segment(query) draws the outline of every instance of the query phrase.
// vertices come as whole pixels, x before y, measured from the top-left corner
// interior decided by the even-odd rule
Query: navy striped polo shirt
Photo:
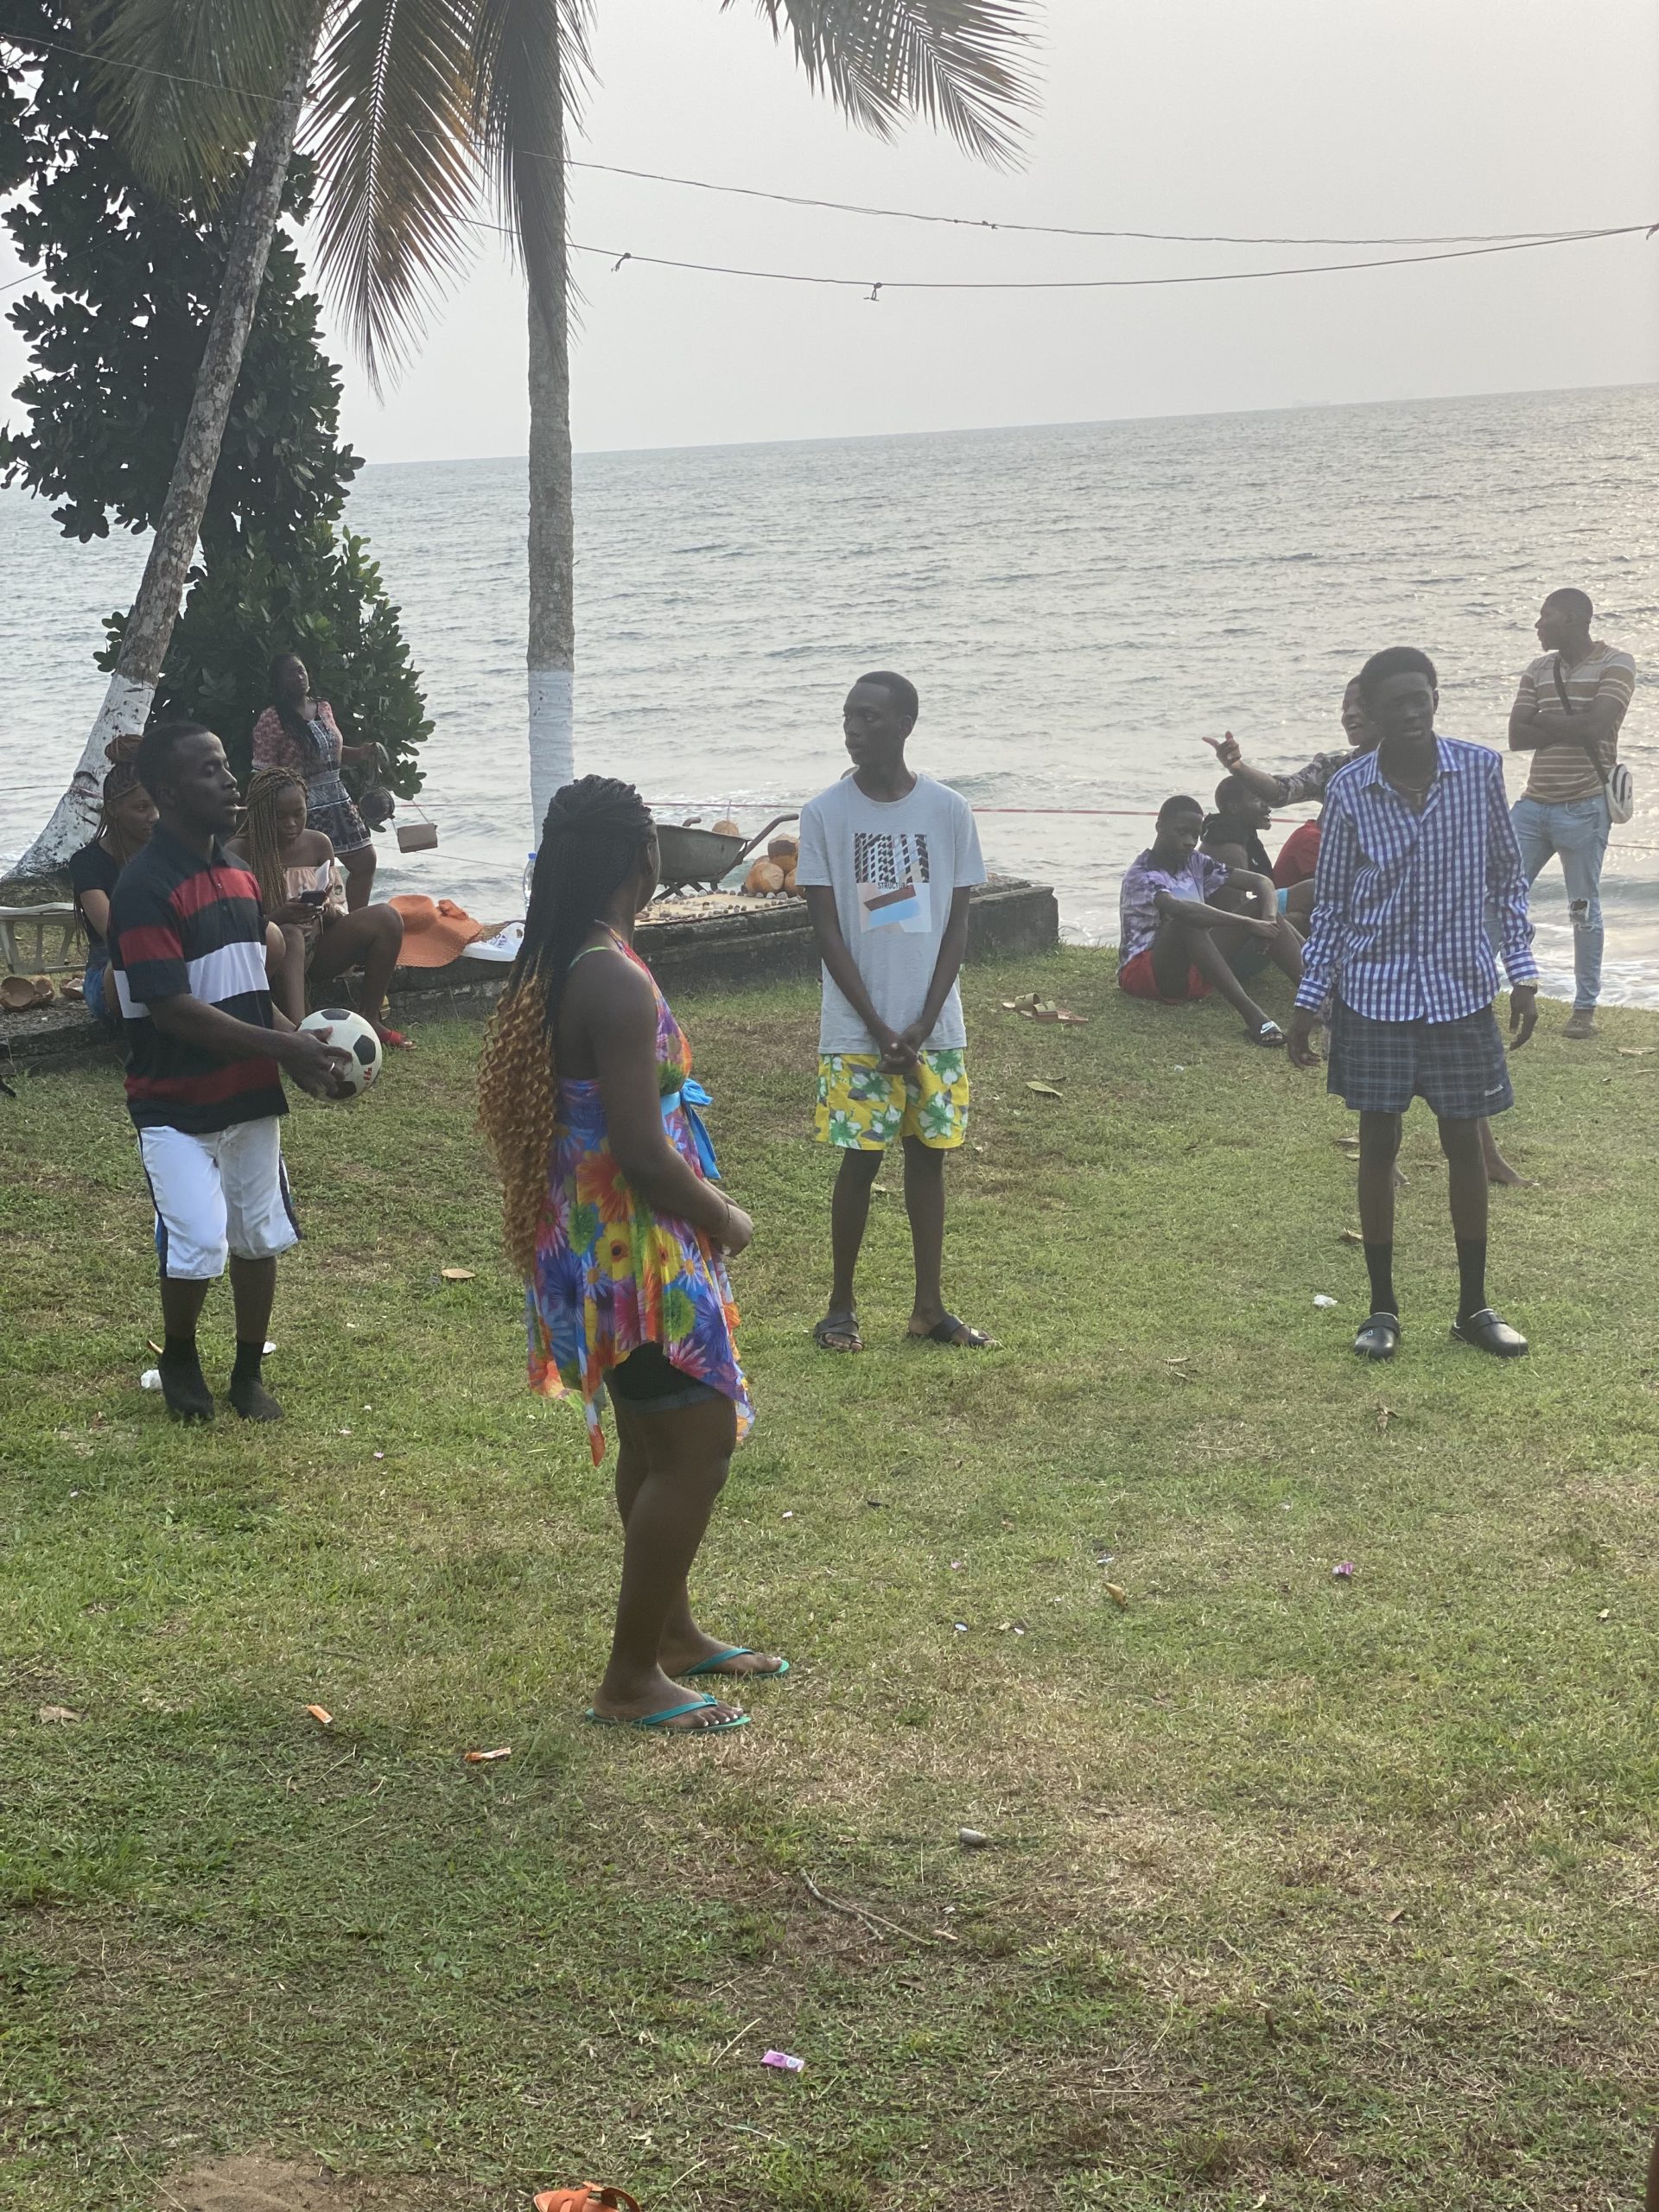
[[[268,1029],[274,1027],[265,963],[265,925],[256,879],[246,868],[228,859],[217,840],[207,861],[158,825],[148,842],[123,870],[111,895],[110,943],[112,973],[128,1048],[126,1088],[130,1114],[137,1127],[168,1126],[193,1135],[206,1135],[288,1110],[276,1062],[265,1057],[227,1060],[163,1034],[149,1016],[151,1001],[188,995],[245,1022]]]

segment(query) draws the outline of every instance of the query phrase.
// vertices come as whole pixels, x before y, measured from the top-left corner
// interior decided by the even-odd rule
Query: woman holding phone
[[[272,982],[272,996],[296,1025],[305,1015],[308,980],[313,991],[357,968],[363,971],[357,1004],[385,1046],[407,1047],[409,1039],[384,1022],[385,995],[403,945],[403,918],[391,906],[375,904],[348,912],[331,840],[308,824],[307,785],[297,773],[281,767],[257,770],[246,788],[245,826],[226,849],[255,874],[267,918],[281,928],[286,949],[281,972]]]
[[[522,944],[486,1039],[480,1079],[480,1119],[502,1178],[506,1249],[526,1283],[531,1387],[547,1397],[580,1396],[594,1465],[606,1454],[601,1408],[613,1405],[619,1443],[614,1494],[624,1535],[621,1581],[609,1661],[587,1717],[596,1723],[702,1736],[745,1725],[741,1708],[682,1683],[783,1675],[784,1660],[710,1637],[693,1618],[686,1582],[737,1443],[753,1417],[733,1335],[737,1319],[725,1262],[751,1242],[753,1224],[711,1178],[712,1157],[696,1120],[690,1046],[633,944],[634,921],[658,885],[658,838],[651,814],[631,785],[588,776],[556,794],[542,830]]]

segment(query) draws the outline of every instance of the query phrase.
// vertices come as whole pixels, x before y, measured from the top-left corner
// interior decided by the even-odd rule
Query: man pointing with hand
[[[1366,715],[1380,735],[1376,749],[1342,768],[1329,783],[1303,976],[1287,1044],[1294,1065],[1317,1066],[1311,1032],[1327,999],[1332,1005],[1328,1088],[1360,1115],[1359,1208],[1373,1309],[1354,1339],[1356,1354],[1377,1360],[1393,1357],[1402,1332],[1392,1274],[1395,1162],[1404,1110],[1421,1094],[1436,1115],[1446,1159],[1461,1285],[1452,1338],[1501,1358],[1524,1355],[1528,1342],[1485,1302],[1488,1190],[1478,1123],[1514,1103],[1494,1006],[1499,979],[1485,925],[1488,906],[1495,909],[1511,993],[1511,1042],[1524,1045],[1536,1024],[1536,977],[1524,870],[1508,806],[1501,758],[1489,748],[1436,734],[1437,676],[1432,661],[1416,648],[1394,647],[1371,657],[1357,679]]]

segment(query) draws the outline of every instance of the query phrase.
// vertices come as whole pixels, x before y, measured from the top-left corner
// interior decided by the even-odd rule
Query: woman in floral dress
[[[531,1388],[550,1397],[581,1396],[594,1463],[606,1453],[601,1408],[612,1402],[619,1440],[615,1494],[625,1535],[622,1578],[610,1662],[588,1717],[596,1721],[699,1734],[743,1725],[741,1709],[703,1694],[688,1699],[673,1677],[780,1675],[782,1659],[716,1641],[694,1622],[685,1581],[735,1447],[753,1416],[734,1338],[737,1317],[725,1262],[751,1242],[753,1224],[708,1176],[693,1106],[690,1048],[632,943],[634,921],[658,884],[658,840],[649,811],[631,785],[593,776],[565,787],[551,802],[540,840],[523,944],[492,1026],[480,1071],[480,1120],[501,1173],[507,1251],[526,1279]]]

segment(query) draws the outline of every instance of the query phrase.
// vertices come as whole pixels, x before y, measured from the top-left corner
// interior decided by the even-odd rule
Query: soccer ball
[[[316,1010],[305,1018],[300,1027],[321,1037],[323,1041],[345,1050],[351,1057],[351,1063],[341,1077],[347,1088],[346,1096],[355,1097],[373,1083],[380,1071],[383,1055],[380,1041],[369,1021],[352,1009],[334,1007]]]

